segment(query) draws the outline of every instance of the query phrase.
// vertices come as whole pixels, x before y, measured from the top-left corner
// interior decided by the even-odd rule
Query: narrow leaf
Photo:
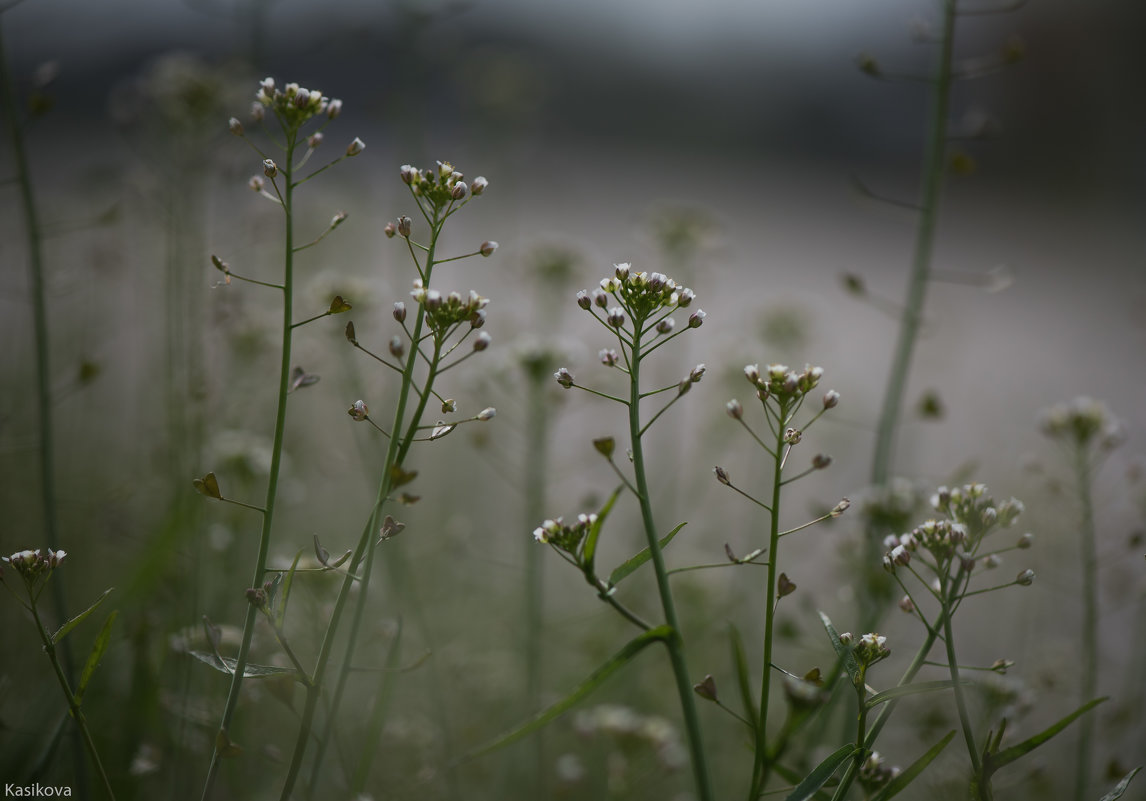
[[[733,662],[736,669],[740,695],[746,718],[751,725],[754,736],[758,727],[758,713],[749,676],[748,665],[742,638],[735,625],[729,624],[730,643]]]
[[[872,709],[883,703],[894,699],[912,695],[940,691],[954,687],[954,682],[950,680],[937,680],[904,685],[880,692],[874,695],[866,701],[867,708]],[[974,682],[964,679],[960,683],[968,686]]]
[[[1142,766],[1138,766],[1125,776],[1111,792],[1103,796],[1099,801],[1117,801],[1126,791],[1131,781],[1138,772],[1142,770]]]
[[[1103,697],[1092,700],[1041,732],[1015,745],[996,753],[987,755],[984,771],[987,775],[1027,754],[1059,733],[1076,719],[1108,699]]]
[[[284,623],[287,607],[296,571],[303,551],[299,550],[293,560],[290,568],[283,579],[279,602],[275,605],[275,626],[281,628]]]
[[[80,677],[75,696],[77,706],[82,702],[82,698],[87,686],[109,645],[112,627],[118,612],[113,610],[105,620],[102,628],[93,645]]]
[[[953,729],[941,740],[907,768],[899,774],[873,796],[869,801],[886,801],[896,795],[908,786],[939,754],[950,742],[957,732]]]
[[[225,674],[233,676],[238,661],[228,657],[222,657],[215,654],[194,650],[187,653],[206,664]],[[301,681],[295,668],[248,663],[244,668],[244,678],[263,678],[269,676],[288,674]]]
[[[493,742],[463,757],[463,762],[488,754],[522,738],[546,725],[574,706],[607,680],[615,672],[633,659],[647,646],[652,643],[665,640],[673,634],[670,626],[662,625],[648,630],[637,636],[587,678],[570,693],[520,726],[500,736]]]
[[[837,655],[851,678],[853,685],[859,680],[860,671],[859,666],[850,648],[842,642],[830,619],[823,612],[819,612],[821,620],[829,636]]]
[[[651,559],[651,551],[647,547],[616,568],[611,574],[608,581],[609,586],[613,587],[644,564]],[[686,521],[680,523],[659,541],[659,547],[663,550],[687,523]]]
[[[855,754],[858,749],[854,744],[849,743],[830,755],[807,775],[786,798],[785,801],[806,801],[814,796],[845,762]]]
[[[600,533],[605,520],[610,512],[623,489],[625,485],[619,485],[597,514],[595,522],[591,525],[585,541],[582,559],[588,570],[592,574],[594,564],[595,554]]]
[[[193,480],[193,487],[200,493],[210,498],[222,500],[222,497],[217,479],[213,472],[208,472],[205,476]]]
[[[57,644],[80,623],[94,611],[106,598],[115,588],[109,588],[93,603],[89,607],[66,622],[52,635],[51,640],[52,644]]]

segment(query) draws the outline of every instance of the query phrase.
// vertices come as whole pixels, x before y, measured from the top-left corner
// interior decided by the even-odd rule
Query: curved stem
[[[960,724],[970,757],[974,776],[979,778],[982,768],[980,752],[975,742],[956,656],[952,628],[952,611],[951,607],[958,589],[959,578],[956,578],[954,584],[949,584],[950,580],[944,572],[942,592],[944,600],[943,621],[942,621],[947,658]]]
[[[633,341],[630,383],[629,422],[634,471],[643,524],[650,553],[666,623],[672,630],[672,635],[665,640],[677,687],[688,740],[698,797],[702,801],[713,801],[692,685],[685,658],[683,644],[671,589],[655,526],[646,475],[641,436],[642,429],[639,406],[640,394],[639,374],[642,355],[640,337],[636,336]]]

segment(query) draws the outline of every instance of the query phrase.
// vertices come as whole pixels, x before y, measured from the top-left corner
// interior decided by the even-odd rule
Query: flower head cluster
[[[255,116],[261,117],[260,107],[270,108],[289,128],[296,129],[312,118],[323,115],[332,120],[340,114],[343,101],[322,96],[321,92],[300,87],[297,83],[291,83],[279,90],[273,78],[268,77],[261,82],[256,97]]]
[[[436,167],[427,169],[419,169],[407,164],[402,166],[400,172],[402,181],[408,185],[415,196],[426,199],[433,208],[442,209],[455,202],[466,200],[470,196],[482,195],[488,185],[488,180],[480,176],[467,183],[462,172],[456,171],[450,162],[438,161]],[[489,243],[495,248],[497,243]]]
[[[1101,401],[1084,396],[1067,403],[1058,404],[1042,411],[1040,425],[1042,432],[1053,439],[1066,440],[1085,448],[1095,442],[1105,449],[1110,449],[1121,443],[1123,436],[1122,426]]]
[[[871,793],[885,785],[901,773],[901,767],[887,765],[881,754],[877,751],[872,751],[864,761],[859,771],[858,780],[866,792]]]
[[[415,279],[411,295],[415,301],[424,307],[429,327],[436,332],[448,332],[452,327],[464,322],[469,322],[473,328],[480,328],[485,319],[485,308],[489,301],[472,290],[466,297],[455,291],[443,296],[438,290],[424,288],[421,279]]]
[[[680,286],[672,279],[659,272],[633,271],[629,263],[614,264],[614,275],[601,280],[598,289],[591,295],[583,290],[578,295],[578,304],[587,311],[593,305],[608,309],[608,323],[618,328],[624,325],[626,313],[638,325],[662,309],[688,308],[695,298],[695,293],[689,288]],[[699,327],[704,316],[699,310],[689,318],[689,327]],[[657,333],[668,333],[673,328],[672,324],[662,320],[663,325]],[[610,307],[608,298],[610,294],[620,305]]]
[[[55,551],[48,549],[46,554],[39,549],[34,550],[22,550],[0,559],[11,566],[26,582],[31,582],[48,575],[60,564],[66,555],[64,550]]]
[[[813,390],[817,385],[824,372],[821,367],[808,365],[801,372],[797,372],[782,364],[770,364],[762,373],[758,364],[745,365],[744,374],[748,381],[756,387],[759,397],[764,400],[771,396],[775,396],[782,400],[791,399],[801,399]],[[831,392],[825,396],[824,403],[825,408],[834,407],[838,402],[838,393]]]
[[[931,504],[933,508],[965,526],[969,537],[975,544],[989,530],[995,527],[1008,528],[1014,524],[1025,508],[1022,502],[1013,497],[996,503],[989,493],[988,488],[980,483],[972,483],[959,487],[949,488],[941,486],[931,498]]]
[[[535,541],[544,544],[550,544],[562,551],[576,556],[583,541],[598,518],[596,514],[583,514],[579,515],[572,525],[565,524],[562,517],[546,520],[532,532]]]

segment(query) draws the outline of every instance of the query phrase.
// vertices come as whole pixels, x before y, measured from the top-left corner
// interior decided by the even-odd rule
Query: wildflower
[[[369,413],[367,405],[361,400],[356,400],[347,413],[356,421],[363,421],[367,419]]]
[[[567,389],[572,387],[574,383],[574,377],[570,371],[567,368],[563,367],[554,373],[554,376],[558,384]]]
[[[346,156],[351,157],[355,156],[363,152],[366,146],[364,142],[359,138],[355,137],[346,149]]]
[[[743,408],[739,401],[734,398],[726,403],[726,411],[731,418],[738,420],[742,419],[743,415]]]
[[[476,419],[483,422],[493,419],[496,414],[496,409],[493,407],[487,407],[477,414]]]
[[[479,176],[471,183],[470,192],[473,196],[478,196],[482,194],[488,185],[488,181],[484,176]]]
[[[1021,586],[1030,586],[1033,582],[1035,578],[1035,574],[1033,570],[1029,569],[1025,569],[1018,574],[1016,578],[1015,583]]]
[[[489,257],[498,248],[499,244],[495,241],[488,240],[483,242],[479,249],[479,251],[483,257]]]
[[[703,310],[699,309],[690,315],[688,323],[688,327],[693,329],[698,328],[703,324],[703,322],[707,315]]]

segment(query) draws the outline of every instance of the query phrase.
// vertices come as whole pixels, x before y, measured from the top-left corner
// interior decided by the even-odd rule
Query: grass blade
[[[820,790],[842,765],[856,753],[858,747],[853,744],[849,743],[830,755],[807,775],[786,798],[785,801],[806,801],[811,798]]]
[[[94,611],[106,598],[115,588],[109,588],[94,602],[86,609],[65,622],[51,637],[51,643],[57,644],[80,623]]]
[[[82,698],[87,686],[109,645],[112,627],[119,611],[112,611],[106,619],[93,645],[81,674],[75,695],[75,699],[77,706],[82,702]]]
[[[608,584],[611,589],[621,581],[651,559],[651,551],[647,547],[616,568],[609,577]],[[686,521],[679,524],[663,538],[658,542],[661,549],[666,547],[687,522]]]
[[[854,686],[859,680],[859,666],[850,648],[842,642],[830,619],[822,611],[818,613],[829,636],[834,649],[850,677]]]
[[[950,742],[957,732],[953,729],[942,739],[906,769],[894,778],[871,798],[870,801],[886,801],[896,795],[908,786],[939,754]]]
[[[514,742],[543,727],[571,708],[603,683],[615,672],[633,659],[647,646],[655,642],[667,640],[672,634],[672,629],[664,624],[644,632],[632,640],[565,697],[539,713],[525,723],[499,737],[491,743],[462,757],[462,761],[468,761],[490,753]]]
[[[747,720],[751,725],[755,737],[758,727],[758,713],[749,676],[747,660],[742,638],[735,625],[729,624],[729,631],[730,644],[733,662],[736,669],[739,691]]]
[[[877,693],[867,700],[866,705],[869,710],[881,704],[894,699],[917,694],[939,691],[952,688],[955,683],[950,680],[938,680],[904,685]],[[967,685],[973,684],[968,680],[961,680],[960,684]]]
[[[983,771],[985,776],[1025,755],[1058,734],[1077,718],[1108,699],[1104,697],[1092,700],[1041,732],[1015,745],[1001,751],[986,756]]]

